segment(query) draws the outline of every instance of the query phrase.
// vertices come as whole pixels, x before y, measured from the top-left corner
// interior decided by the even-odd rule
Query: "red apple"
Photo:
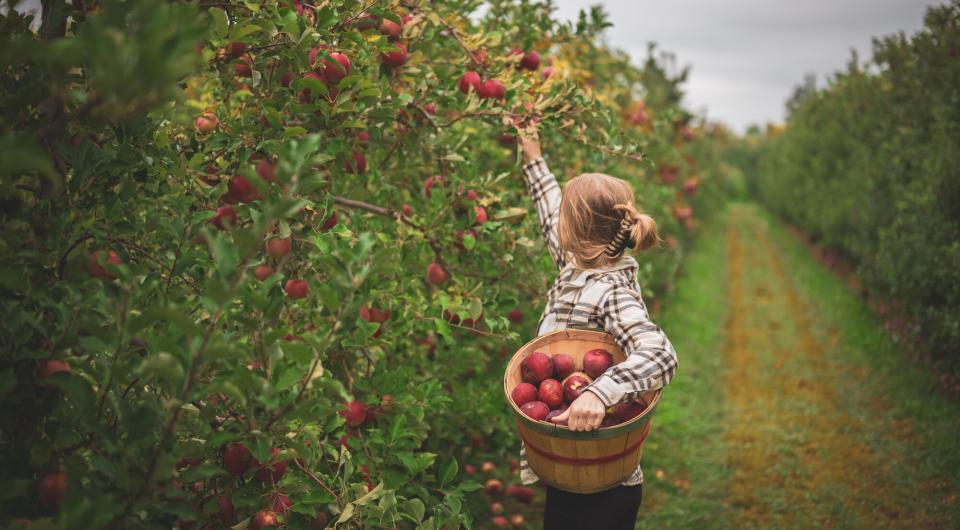
[[[337,215],[334,210],[326,221],[320,227],[321,231],[326,232],[332,229],[337,225],[338,221]]]
[[[386,35],[392,40],[395,40],[401,36],[403,21],[399,24],[389,19],[385,18],[381,21],[379,29],[381,34]]]
[[[369,132],[365,131],[359,131],[356,136],[356,140],[361,143],[363,144],[367,144],[370,140],[370,136]]]
[[[107,252],[104,259],[104,250],[98,250],[88,255],[87,266],[87,270],[91,277],[106,279],[112,278],[114,276],[99,264],[102,258],[104,262],[102,263],[118,267],[123,264],[122,260],[116,252],[111,250]]]
[[[334,52],[329,54],[330,58],[334,60],[324,59],[321,60],[320,73],[324,80],[329,84],[336,85],[345,77],[350,74],[351,69],[351,65],[349,57],[339,52]]]
[[[235,209],[230,206],[225,206],[217,209],[217,213],[211,220],[212,224],[218,229],[223,230],[235,226],[237,221],[237,215]]]
[[[279,81],[281,85],[285,87],[289,87],[293,79],[294,75],[292,71],[287,71],[280,77]]]
[[[313,47],[309,50],[308,55],[308,63],[310,67],[317,67],[317,59],[320,53],[324,50],[330,49],[327,45],[323,44],[318,45],[320,46]]]
[[[515,135],[504,133],[498,137],[498,141],[501,145],[505,147],[510,148],[514,147],[517,143],[517,138]]]
[[[540,401],[532,401],[525,404],[521,407],[521,412],[532,419],[540,421],[544,420],[550,411],[549,407],[544,403]]]
[[[479,92],[481,85],[481,79],[478,73],[474,71],[467,71],[461,78],[459,82],[459,90],[465,94],[469,93],[471,86],[475,91]]]
[[[540,65],[540,56],[538,52],[534,51],[528,51],[520,62],[520,66],[526,69],[531,70],[537,70]]]
[[[37,369],[37,379],[45,379],[54,374],[61,373],[70,373],[70,364],[59,359],[49,359],[51,360],[43,361]]]
[[[389,51],[381,54],[381,60],[386,67],[390,68],[396,68],[404,65],[407,61],[407,46],[401,43],[393,43],[397,50]]]
[[[638,401],[632,400],[627,402],[615,404],[612,408],[611,414],[616,424],[624,423],[635,417],[640,415],[646,408],[646,404],[641,400]]]
[[[496,466],[492,461],[484,461],[481,467],[481,471],[488,473],[492,472],[495,470]]]
[[[437,108],[435,103],[431,102],[426,104],[423,107],[424,110],[428,115],[435,116],[437,112]]]
[[[235,476],[241,476],[249,469],[252,463],[252,456],[247,448],[242,444],[238,443],[234,443],[227,446],[223,453],[223,467],[231,474]]]
[[[360,401],[355,400],[345,404],[345,408],[337,413],[346,420],[347,425],[351,427],[358,427],[364,424],[368,418],[368,407]]]
[[[67,486],[67,475],[63,472],[52,472],[43,476],[39,483],[39,497],[42,503],[49,508],[56,510],[60,507],[62,499],[65,494]]]
[[[611,353],[603,349],[595,349],[587,352],[583,358],[583,369],[591,378],[595,379],[600,376],[615,363]]]
[[[248,203],[258,200],[262,198],[258,190],[244,177],[240,175],[235,175],[228,183],[228,194],[230,198],[239,203]]]
[[[504,508],[502,504],[498,502],[495,502],[491,503],[490,508],[491,513],[496,514],[501,514],[504,512]]]
[[[491,518],[491,523],[494,527],[499,528],[507,528],[509,524],[507,518],[503,516],[498,515]]]
[[[537,400],[538,396],[538,390],[533,384],[522,382],[515,387],[511,392],[511,397],[515,404],[520,407],[529,402]]]
[[[521,514],[513,514],[510,519],[511,525],[515,528],[522,528],[525,523],[525,517]]]
[[[272,483],[280,482],[279,481],[285,473],[287,465],[287,461],[282,461],[271,463],[273,460],[273,456],[280,452],[279,448],[273,447],[270,451],[270,461],[266,464],[259,462],[256,458],[252,458],[251,465],[256,469],[255,476],[263,482]]]
[[[466,464],[464,467],[464,470],[467,475],[473,475],[477,472],[476,467],[470,464]]]
[[[267,182],[272,182],[275,180],[277,164],[268,158],[264,158],[259,161],[256,170],[258,176],[263,180]]]
[[[487,214],[485,210],[482,206],[475,206],[474,209],[477,224],[482,225],[486,223],[488,219]]]
[[[538,395],[540,401],[546,404],[549,408],[554,409],[563,405],[563,389],[561,383],[554,379],[545,379],[540,383]]]
[[[235,65],[235,73],[237,77],[248,78],[253,78],[253,62],[251,58],[244,55]]]
[[[390,319],[390,309],[388,308],[384,310],[371,306],[361,306],[360,311],[360,318],[368,322],[377,323],[383,323]]]
[[[449,278],[449,274],[443,267],[443,266],[436,262],[431,262],[427,268],[426,277],[428,282],[433,285],[440,285],[446,282]]]
[[[351,159],[346,161],[344,165],[346,171],[353,174],[361,174],[365,172],[367,167],[367,162],[364,153],[358,151],[354,151],[351,156]]]
[[[489,79],[484,81],[477,90],[478,96],[482,99],[499,99],[504,97],[505,93],[505,87],[502,82],[496,79]]]
[[[523,381],[533,384],[538,384],[542,381],[549,378],[553,372],[553,362],[550,356],[541,352],[533,352],[525,357],[521,363],[521,373]]]
[[[212,112],[206,112],[195,118],[194,125],[196,131],[202,134],[207,134],[215,130],[218,124],[218,117]]]
[[[670,183],[674,182],[677,178],[679,174],[679,170],[676,166],[670,165],[663,165],[658,168],[658,174],[662,182],[666,183]]]
[[[275,259],[279,260],[286,256],[291,252],[292,240],[291,236],[286,238],[274,238],[269,240],[266,244],[266,249],[269,255]]]
[[[503,486],[501,482],[497,479],[489,479],[485,484],[484,488],[486,492],[491,495],[496,495],[500,494],[503,490]]]
[[[563,414],[567,409],[566,405],[561,407],[550,411],[544,419],[544,421],[551,423],[555,423],[552,419]],[[562,425],[566,425],[568,423],[565,421],[558,423]]]
[[[260,530],[264,528],[274,527],[278,525],[278,520],[276,515],[273,511],[267,510],[260,510],[251,519],[249,525],[249,530]]]
[[[273,499],[272,506],[272,511],[285,515],[288,513],[293,504],[287,495],[278,493]]]
[[[685,192],[690,195],[694,195],[698,187],[700,179],[697,175],[690,177],[684,181],[683,186]]]
[[[519,324],[523,322],[524,317],[522,312],[520,308],[515,308],[509,312],[507,316],[510,321],[515,324]]]
[[[225,524],[230,525],[235,524],[236,520],[236,511],[231,498],[229,495],[224,494],[218,497],[219,515],[221,519]]]
[[[554,68],[552,67],[546,67],[548,68],[544,68],[541,72],[541,75],[545,80],[550,78],[553,74],[554,72]]]
[[[423,187],[425,195],[429,198],[431,195],[431,191],[434,186],[443,183],[445,179],[442,175],[435,175],[429,177],[425,179]]]
[[[284,289],[287,297],[293,300],[303,298],[307,296],[309,288],[307,281],[302,279],[291,279],[286,282]]]
[[[226,50],[226,54],[230,59],[235,59],[241,56],[245,53],[247,49],[247,44],[240,42],[232,42],[227,45]]]
[[[567,403],[571,403],[577,399],[582,393],[585,387],[586,387],[593,381],[587,374],[580,372],[575,372],[564,379],[562,384],[564,392],[564,396]]]
[[[575,360],[569,355],[561,353],[553,356],[554,370],[554,374],[557,379],[562,380],[576,371],[576,367]]]
[[[413,215],[413,211],[412,207],[408,204],[403,204],[401,208],[402,213],[406,216],[409,217]]]

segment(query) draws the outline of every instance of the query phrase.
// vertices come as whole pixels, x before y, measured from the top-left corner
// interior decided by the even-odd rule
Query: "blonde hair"
[[[640,212],[635,207],[633,190],[630,184],[621,179],[598,173],[581,174],[567,182],[563,189],[557,228],[558,242],[562,253],[573,257],[577,267],[582,269],[601,268],[614,263],[622,257],[626,249],[645,250],[660,242],[656,232],[656,222],[650,216]]]

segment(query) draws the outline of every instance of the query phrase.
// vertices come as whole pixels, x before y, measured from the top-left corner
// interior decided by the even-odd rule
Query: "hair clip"
[[[605,253],[610,257],[615,257],[622,253],[626,248],[634,246],[635,242],[631,233],[634,222],[625,217],[621,220],[619,230],[611,242],[606,246]]]

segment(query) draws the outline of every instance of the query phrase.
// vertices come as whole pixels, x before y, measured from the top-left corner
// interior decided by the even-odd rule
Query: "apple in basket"
[[[601,375],[614,364],[613,355],[609,352],[602,349],[594,349],[585,353],[583,359],[583,369],[586,374],[595,379]]]
[[[557,354],[552,357],[554,372],[554,377],[558,380],[562,380],[576,371],[576,367],[575,360],[570,355],[564,354]]]
[[[575,372],[564,379],[562,384],[564,396],[567,403],[571,403],[577,399],[582,393],[585,388],[592,382],[592,378],[586,374],[579,372]]]
[[[552,358],[547,354],[540,352],[533,352],[526,357],[522,362],[520,368],[523,381],[535,385],[552,376],[554,368]]]
[[[567,406],[564,405],[559,408],[550,411],[545,418],[544,421],[551,423],[554,423],[553,418],[562,414],[567,410]],[[562,421],[557,424],[563,425],[567,425],[567,421]]]
[[[538,400],[538,388],[530,383],[522,382],[513,389],[511,393],[511,397],[517,407],[521,407],[527,403]]]
[[[538,395],[539,400],[546,404],[551,409],[555,409],[563,405],[563,389],[561,383],[555,379],[546,379],[540,383]]]
[[[609,415],[608,416],[612,418],[615,424],[620,424],[628,421],[641,414],[646,408],[646,404],[642,399],[638,399],[616,404],[612,407]]]
[[[544,403],[540,401],[531,401],[520,407],[522,412],[531,419],[541,421],[545,419],[550,412],[549,407]]]

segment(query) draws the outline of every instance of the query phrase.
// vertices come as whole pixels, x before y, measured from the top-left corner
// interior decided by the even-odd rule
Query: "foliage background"
[[[719,161],[729,136],[722,128],[706,127],[680,106],[685,71],[669,73],[669,57],[653,48],[640,67],[599,40],[608,22],[599,8],[583,14],[576,24],[558,24],[546,2],[465,0],[385,2],[188,2],[104,0],[96,3],[46,1],[39,35],[14,13],[2,18],[0,105],[0,210],[5,228],[0,247],[2,437],[0,493],[3,520],[31,519],[35,528],[244,528],[252,515],[287,495],[293,506],[281,520],[292,529],[336,521],[343,527],[455,527],[490,517],[479,481],[495,477],[516,483],[510,463],[519,449],[498,383],[510,352],[534,334],[545,291],[555,273],[543,247],[509,136],[514,118],[540,118],[548,160],[562,180],[588,168],[631,180],[642,205],[659,221],[665,244],[646,258],[641,281],[651,307],[669,290],[692,236],[739,184],[741,172]],[[279,482],[232,476],[222,468],[222,451],[230,443],[243,443],[258,461],[288,464]],[[323,61],[335,49],[349,56],[352,70],[336,85],[309,78],[312,48]],[[506,84],[504,100],[482,100],[457,90],[457,79],[470,68]],[[379,56],[397,49],[376,29],[382,19],[405,23],[400,41],[409,48],[406,65],[389,69]],[[38,483],[51,473],[65,473],[66,493],[58,507],[38,500]],[[538,50],[545,60],[538,71],[518,70],[511,48]],[[264,251],[265,239],[293,237],[293,252],[277,262]],[[349,426],[341,411],[353,399],[369,407],[359,425]],[[297,301],[284,294],[289,279],[306,279],[310,295]],[[441,286],[426,282],[423,271],[435,261],[451,275]],[[207,111],[217,116],[216,130],[201,134],[193,121]],[[391,311],[383,325],[360,316],[372,308]],[[277,273],[262,283],[253,276],[255,266],[270,264]],[[65,360],[72,370],[45,376],[49,360]],[[265,162],[277,165],[274,181],[264,181],[256,167]],[[220,516],[223,496],[235,505],[237,518]],[[225,222],[217,208],[235,207],[236,223]],[[237,195],[238,174],[256,189]],[[492,470],[470,473],[483,460],[495,463]],[[529,507],[509,500],[509,510],[528,514]],[[102,263],[110,251],[117,252],[119,266]],[[231,58],[232,43],[244,43],[246,51]],[[481,224],[475,206],[483,207],[490,220]]]
[[[853,55],[846,70],[835,75],[824,88],[808,83],[799,87],[790,102],[787,127],[756,131],[736,148],[738,166],[748,174],[750,190],[771,209],[809,234],[817,244],[834,250],[854,262],[865,286],[893,303],[912,318],[908,333],[920,338],[937,357],[956,366],[960,336],[960,124],[960,63],[957,56],[960,45],[960,3],[953,1],[927,10],[924,30],[909,37],[902,34],[875,39],[872,57],[864,61]]]

